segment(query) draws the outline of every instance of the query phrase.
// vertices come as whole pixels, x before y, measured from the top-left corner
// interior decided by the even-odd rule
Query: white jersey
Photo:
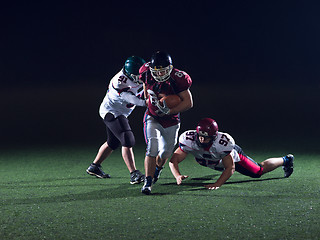
[[[120,115],[125,115],[123,116],[128,117],[134,109],[136,105],[141,106],[145,106],[145,102],[143,92],[143,85],[135,83],[123,73],[123,69],[114,76],[111,80],[109,84],[108,90],[100,106],[100,111],[99,109],[100,116],[104,119],[105,115],[109,112],[113,114],[116,118]]]
[[[223,171],[224,167],[222,163],[222,159],[229,154],[231,154],[233,158],[234,162],[239,162],[240,158],[238,154],[234,148],[235,144],[234,139],[230,135],[226,133],[218,132],[217,138],[214,141],[210,147],[206,148],[199,147],[196,141],[196,130],[189,130],[180,135],[179,140],[179,146],[182,151],[192,154],[200,165],[208,167],[214,169]]]

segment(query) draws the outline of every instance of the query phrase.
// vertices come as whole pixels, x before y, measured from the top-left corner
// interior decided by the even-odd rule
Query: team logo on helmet
[[[198,134],[202,136],[208,137],[209,135],[207,132],[199,130]]]

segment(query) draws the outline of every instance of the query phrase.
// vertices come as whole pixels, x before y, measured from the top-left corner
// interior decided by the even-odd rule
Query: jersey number
[[[195,141],[195,132],[187,132],[186,135],[186,139],[188,140]]]
[[[121,84],[121,82],[126,83],[127,82],[127,78],[124,76],[120,76],[118,80]]]
[[[230,140],[226,135],[222,134],[221,139],[220,137],[219,144],[220,144],[224,146],[228,146],[227,145]]]

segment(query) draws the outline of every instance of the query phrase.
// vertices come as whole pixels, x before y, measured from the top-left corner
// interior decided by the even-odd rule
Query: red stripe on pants
[[[261,177],[261,176],[263,173],[263,168],[257,163],[251,159],[246,156],[239,154],[240,160],[242,161],[234,163],[236,164],[236,171],[240,172],[242,174],[256,178]]]

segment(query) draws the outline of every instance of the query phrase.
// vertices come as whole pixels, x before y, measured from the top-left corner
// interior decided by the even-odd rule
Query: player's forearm
[[[216,184],[220,186],[224,184],[233,174],[235,170],[233,169],[235,168],[228,168],[230,169],[225,169],[221,175],[216,182]]]
[[[179,104],[175,107],[170,110],[170,114],[175,114],[186,111],[191,108],[193,107],[193,100],[192,95],[190,91],[191,90],[186,90],[178,94],[179,96],[182,100],[180,104]]]
[[[121,97],[126,101],[135,105],[140,106],[146,106],[146,101],[142,99],[139,98],[131,93],[127,92],[123,92],[122,94],[121,92]]]
[[[178,163],[176,162],[171,162],[170,160],[169,165],[170,169],[174,177],[176,178],[181,175],[180,171],[179,170]]]
[[[187,102],[182,101],[179,105],[171,109],[170,110],[169,114],[175,114],[186,111],[189,109],[193,107],[193,106],[192,102],[186,101]]]

